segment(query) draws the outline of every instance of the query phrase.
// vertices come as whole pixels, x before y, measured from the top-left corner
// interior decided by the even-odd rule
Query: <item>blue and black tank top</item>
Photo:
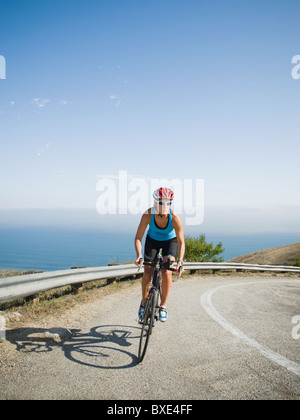
[[[172,239],[176,237],[176,233],[174,228],[172,226],[172,212],[170,209],[169,220],[167,225],[166,228],[159,228],[155,221],[155,213],[153,212],[151,216],[151,219],[148,230],[147,235],[151,238],[158,241],[167,241]]]

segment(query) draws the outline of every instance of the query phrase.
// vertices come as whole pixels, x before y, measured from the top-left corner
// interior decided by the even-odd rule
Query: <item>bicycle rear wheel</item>
[[[138,358],[140,363],[142,362],[145,356],[153,326],[155,313],[156,297],[157,292],[153,289],[150,293],[149,297],[146,302],[145,307],[144,317],[142,323],[143,323],[141,333],[139,345],[139,351]]]

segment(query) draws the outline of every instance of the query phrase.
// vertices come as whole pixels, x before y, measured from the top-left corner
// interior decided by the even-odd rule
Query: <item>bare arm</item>
[[[136,233],[135,240],[135,247],[137,259],[136,258],[135,264],[139,266],[140,265],[139,261],[142,257],[142,239],[144,235],[146,229],[151,220],[151,211],[148,210],[148,211],[144,213],[142,217],[138,228]]]
[[[174,213],[173,214],[173,226],[175,230],[177,238],[178,244],[178,261],[177,268],[179,271],[180,266],[183,266],[182,261],[184,257],[185,251],[185,246],[184,233],[182,223],[179,217],[179,216]]]

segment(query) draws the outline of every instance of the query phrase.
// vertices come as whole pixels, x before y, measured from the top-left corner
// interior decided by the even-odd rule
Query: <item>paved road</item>
[[[143,364],[136,363],[140,329],[136,322],[137,308],[140,296],[139,285],[102,299],[96,316],[71,335],[66,331],[60,330],[54,331],[65,338],[62,342],[47,338],[38,338],[39,330],[29,329],[27,339],[17,343],[24,359],[21,367],[17,366],[0,375],[0,399],[173,399],[300,399],[300,322],[295,317],[300,314],[300,280],[276,277],[272,278],[211,276],[207,277],[194,277],[174,283],[169,301],[169,321],[165,324],[157,323]]]

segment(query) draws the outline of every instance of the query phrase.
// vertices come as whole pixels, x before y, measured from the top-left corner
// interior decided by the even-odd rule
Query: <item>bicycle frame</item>
[[[162,270],[164,269],[175,272],[178,271],[170,266],[171,260],[170,256],[167,261],[168,262],[163,263],[162,250],[160,250],[157,261],[155,263],[151,262],[144,262],[144,265],[149,266],[154,268],[151,285],[150,287],[145,306],[144,318],[141,322],[142,328],[140,339],[139,350],[139,362],[143,362],[142,361],[145,355],[152,329],[154,325],[154,321],[158,321],[159,317],[158,313],[159,309],[159,295],[161,298],[161,292]]]

